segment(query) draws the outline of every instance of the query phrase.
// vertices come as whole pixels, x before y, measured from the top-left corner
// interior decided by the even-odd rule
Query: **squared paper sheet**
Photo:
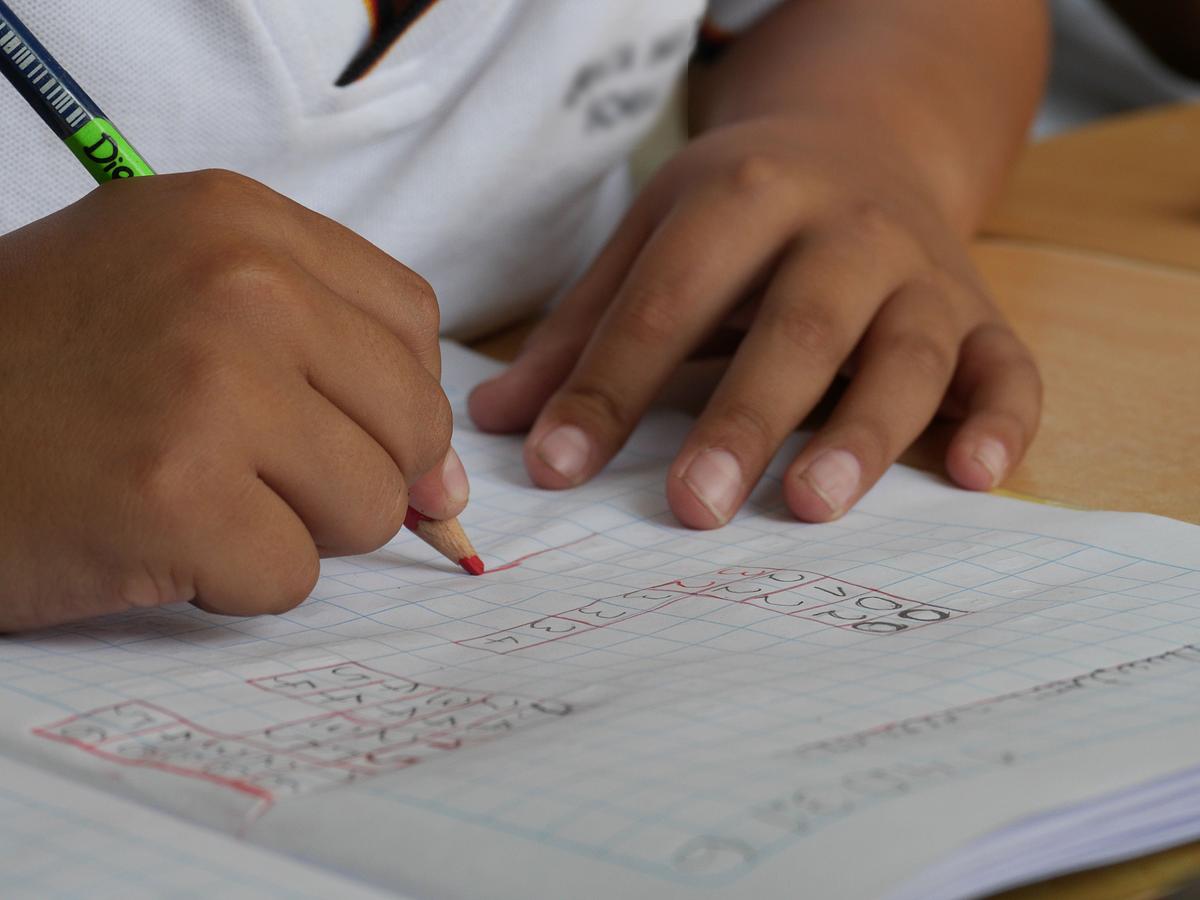
[[[215,618],[185,606],[119,616],[0,642],[0,753],[381,887],[422,897],[590,897],[795,896],[879,897],[975,838],[1034,813],[1140,783],[1189,766],[1200,731],[1194,708],[1200,689],[1200,529],[1155,517],[1070,512],[957,491],[898,467],[843,521],[819,526],[794,523],[779,502],[777,478],[767,477],[744,513],[719,532],[693,533],[675,525],[662,495],[665,465],[689,423],[682,415],[655,413],[603,477],[575,492],[547,493],[528,488],[517,438],[487,437],[472,430],[464,411],[465,391],[490,365],[449,346],[445,368],[458,418],[456,445],[472,476],[473,500],[463,520],[492,573],[473,580],[408,535],[370,556],[327,562],[313,599],[286,616],[249,620]]]
[[[389,895],[336,876],[105,793],[0,757],[0,866],[5,900],[46,900],[57,897],[118,898],[125,900],[152,900],[164,897],[221,898],[225,900],[265,900],[272,897],[300,900],[379,900]]]

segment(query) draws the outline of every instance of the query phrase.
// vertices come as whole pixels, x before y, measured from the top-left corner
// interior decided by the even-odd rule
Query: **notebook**
[[[449,344],[444,348],[447,389],[458,412],[456,445],[472,476],[473,500],[462,520],[491,571],[471,579],[408,534],[372,555],[326,562],[313,597],[288,615],[246,620],[211,616],[188,606],[142,611],[0,640],[0,864],[7,896],[142,896],[398,896],[415,898],[972,897],[1048,874],[1136,854],[1199,836],[1200,528],[1152,516],[1070,511],[955,490],[931,475],[896,466],[844,520],[820,526],[793,522],[778,497],[785,449],[743,513],[721,531],[691,532],[674,523],[662,494],[666,465],[690,421],[680,413],[654,411],[603,477],[573,492],[546,493],[527,486],[518,439],[476,433],[463,412],[466,391],[495,365]]]

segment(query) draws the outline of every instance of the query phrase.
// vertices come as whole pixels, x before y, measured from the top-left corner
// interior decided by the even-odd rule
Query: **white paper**
[[[307,865],[271,853],[170,816],[0,757],[0,870],[6,900],[44,900],[49,897],[175,898],[291,898],[368,900],[388,895]]]
[[[1074,512],[958,491],[925,474],[896,467],[849,517],[829,525],[799,525],[785,513],[774,476],[765,479],[746,511],[719,532],[688,532],[673,521],[662,493],[665,468],[690,420],[664,411],[651,415],[606,474],[576,491],[548,493],[527,486],[518,439],[480,435],[464,414],[465,392],[491,365],[449,346],[444,369],[458,416],[456,445],[472,477],[473,500],[462,520],[492,572],[472,579],[405,534],[377,554],[327,562],[313,599],[286,616],[249,620],[216,618],[187,607],[135,613],[0,642],[0,753],[390,890],[422,897],[496,897],[882,896],[966,849],[978,868],[943,874],[941,883],[964,895],[1021,875],[991,858],[985,836],[1021,820],[1169,775],[1195,763],[1200,686],[1200,553],[1200,529],[1152,516]],[[1044,865],[1076,865],[1115,848],[1073,849]]]

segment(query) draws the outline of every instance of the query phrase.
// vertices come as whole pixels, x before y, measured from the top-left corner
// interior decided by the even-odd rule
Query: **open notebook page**
[[[226,900],[258,900],[262,898],[377,900],[389,895],[286,858],[117,797],[0,757],[0,866],[4,897],[11,900],[83,897],[134,900],[168,897],[222,898]]]
[[[695,533],[676,526],[662,497],[665,466],[689,423],[681,414],[655,413],[601,479],[574,491],[548,494],[528,487],[517,439],[480,435],[464,416],[465,391],[491,364],[447,346],[445,372],[459,418],[456,444],[473,478],[473,501],[463,520],[492,572],[481,579],[463,575],[410,535],[369,556],[328,562],[312,599],[286,616],[249,620],[215,618],[188,607],[138,612],[0,643],[0,752],[383,887],[419,896],[560,897],[824,896],[879,897],[966,844],[1025,817],[1170,774],[1192,763],[1200,726],[1194,713],[1200,664],[1200,529],[1149,516],[1079,513],[960,492],[927,475],[897,467],[848,517],[826,526],[795,523],[778,500],[783,454],[742,515],[719,532]]]

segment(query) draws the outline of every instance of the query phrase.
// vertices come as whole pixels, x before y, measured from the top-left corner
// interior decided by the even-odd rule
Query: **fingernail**
[[[721,449],[710,449],[695,457],[683,474],[682,479],[695,496],[721,525],[727,522],[732,516],[743,486],[743,475],[737,459],[728,451]]]
[[[979,442],[972,458],[988,471],[992,479],[991,486],[994,487],[1002,481],[1007,471],[1008,465],[1008,453],[1003,444],[994,438],[985,438]]]
[[[444,460],[442,468],[442,484],[448,499],[455,504],[465,503],[469,497],[469,481],[461,460],[454,449],[450,448]]]
[[[842,513],[849,504],[858,487],[861,477],[861,465],[853,454],[846,450],[837,449],[827,451],[819,456],[801,476],[835,516]]]
[[[591,441],[582,429],[568,424],[556,428],[543,437],[536,449],[536,455],[548,466],[567,480],[573,482],[581,478],[587,465],[591,450]]]

